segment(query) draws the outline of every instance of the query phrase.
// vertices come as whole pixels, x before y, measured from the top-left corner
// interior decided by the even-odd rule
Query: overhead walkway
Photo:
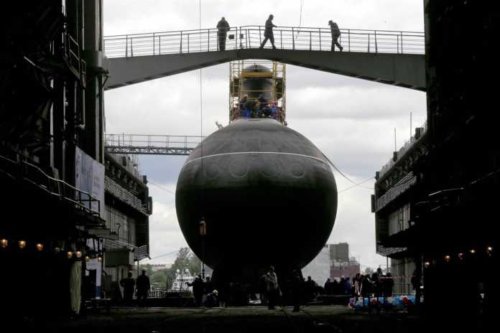
[[[111,36],[104,38],[106,59],[104,67],[110,72],[104,89],[111,89],[184,72],[235,60],[252,59],[266,59],[353,77],[380,82],[424,91],[426,87],[425,81],[424,32],[347,29],[341,29],[342,34],[340,40],[344,51],[331,52],[331,36],[329,28],[305,28],[283,27],[274,28],[275,44],[278,49],[272,49],[269,40],[263,49],[259,49],[263,36],[264,28],[260,26],[233,27],[229,32],[225,50],[219,52],[217,42],[217,29],[208,29]]]
[[[201,142],[204,137],[200,136],[183,136],[161,135],[120,134],[107,134],[105,148],[107,153],[120,154],[133,154],[156,155],[189,155],[196,146]]]

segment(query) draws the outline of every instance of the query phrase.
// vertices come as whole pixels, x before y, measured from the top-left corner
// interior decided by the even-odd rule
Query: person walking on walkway
[[[272,49],[276,49],[274,42],[273,28],[277,26],[272,23],[274,16],[271,14],[267,20],[266,19],[264,37],[265,37],[260,46],[260,49],[263,49],[264,46],[268,40],[270,40],[272,45]]]
[[[224,51],[225,49],[226,39],[227,33],[230,29],[230,27],[228,23],[225,19],[225,17],[222,17],[220,21],[218,22],[217,27],[218,30],[217,34],[218,38],[218,50],[220,51]]]
[[[341,34],[337,24],[331,20],[330,19],[329,23],[331,30],[331,39],[332,37],[331,51],[334,52],[335,50],[335,44],[342,52],[343,48],[339,43],[338,40]]]

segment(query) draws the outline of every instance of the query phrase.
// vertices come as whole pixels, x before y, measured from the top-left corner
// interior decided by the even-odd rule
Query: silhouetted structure
[[[499,298],[498,282],[494,281],[493,269],[498,266],[498,240],[495,223],[499,218],[498,204],[500,198],[500,142],[497,137],[498,114],[489,111],[496,102],[496,86],[490,83],[489,78],[499,76],[498,59],[494,56],[500,28],[497,18],[500,14],[499,6],[490,2],[423,1],[426,11],[426,39],[428,120],[426,128],[417,131],[411,145],[395,153],[392,161],[378,173],[373,204],[376,214],[377,246],[379,253],[393,257],[393,261],[403,263],[409,286],[411,273],[415,270],[414,280],[423,282],[425,313],[439,325],[436,329],[474,330],[478,323],[492,320],[491,314],[498,313],[498,302],[490,301]],[[463,40],[474,40],[474,47],[464,47]],[[421,291],[417,283],[413,282],[418,296]]]

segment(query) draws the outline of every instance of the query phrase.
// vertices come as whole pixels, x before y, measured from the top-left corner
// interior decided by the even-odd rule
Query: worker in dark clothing
[[[218,33],[217,31],[218,41],[218,49],[219,51],[223,51],[225,50],[225,46],[227,33],[230,29],[230,27],[228,23],[225,19],[225,17],[222,17],[220,21],[219,21],[217,25]]]
[[[337,24],[331,20],[330,19],[329,23],[331,30],[331,35],[332,39],[331,50],[332,52],[335,51],[335,44],[342,52],[343,48],[339,43],[338,40],[339,36],[340,38],[341,33],[339,29]]]
[[[303,297],[304,281],[301,271],[299,269],[295,269],[292,273],[291,288],[292,298],[293,308],[293,312],[299,312],[300,310],[300,305],[302,301]]]
[[[265,39],[262,42],[260,46],[260,49],[263,49],[264,46],[268,40],[270,40],[272,45],[272,49],[276,49],[274,42],[273,28],[277,26],[272,23],[272,21],[274,17],[271,13],[266,21],[265,26],[265,30],[264,35]]]
[[[194,287],[192,288],[196,306],[201,306],[202,304],[202,300],[204,292],[204,283],[201,277],[201,275],[198,275],[192,283],[187,282],[185,283],[189,286],[190,286]]]
[[[150,282],[149,278],[146,274],[146,270],[142,270],[142,275],[141,275],[137,278],[136,285],[136,294],[139,304],[139,305],[143,306],[148,296],[150,288]]]
[[[280,289],[277,276],[276,274],[273,266],[271,266],[266,274],[266,288],[268,303],[268,309],[272,310],[273,308],[274,310],[279,300],[280,294]]]
[[[126,304],[131,304],[135,287],[135,280],[132,276],[132,272],[129,272],[127,278],[123,278],[120,282],[120,284],[123,288],[123,299]]]

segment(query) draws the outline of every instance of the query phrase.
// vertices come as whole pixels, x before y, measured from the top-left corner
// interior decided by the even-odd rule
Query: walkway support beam
[[[111,89],[198,69],[236,60],[253,59],[262,59],[273,60],[304,67],[403,87],[424,91],[426,90],[425,71],[425,56],[420,54],[363,53],[357,52],[338,52],[297,50],[244,49],[220,52],[207,52],[146,56],[140,56],[125,58],[111,58],[106,60],[105,65],[110,75],[106,82],[105,89]]]

